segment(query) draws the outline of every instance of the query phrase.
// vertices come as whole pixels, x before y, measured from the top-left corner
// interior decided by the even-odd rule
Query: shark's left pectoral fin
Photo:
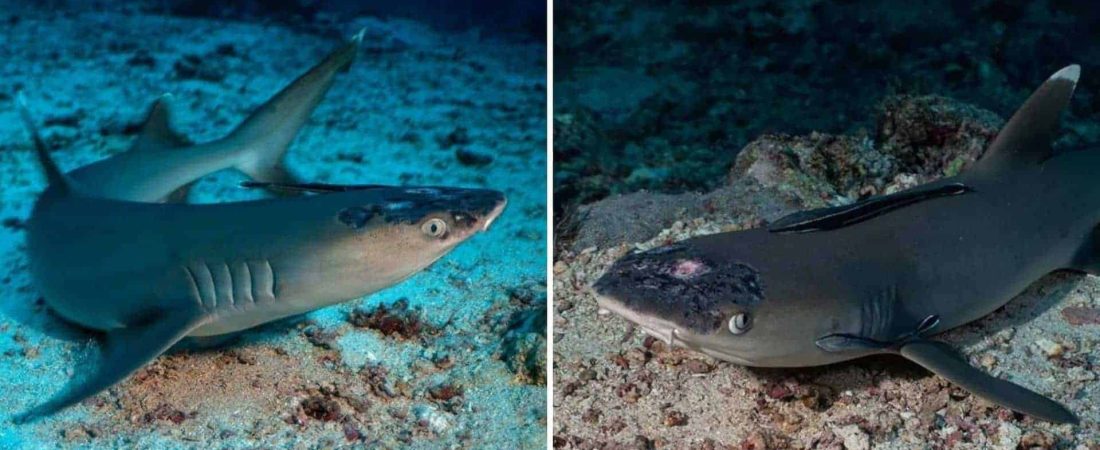
[[[23,423],[49,415],[94,395],[122,380],[159,355],[204,322],[205,318],[196,312],[190,311],[161,311],[151,315],[140,325],[118,329],[107,333],[104,339],[98,366],[84,379],[72,381],[66,390],[42,404],[13,417],[14,423]]]
[[[1078,418],[1064,406],[1053,400],[1016,384],[992,376],[972,366],[947,344],[942,342],[920,339],[905,343],[900,349],[900,354],[979,397],[1010,409],[1052,422],[1078,424]]]

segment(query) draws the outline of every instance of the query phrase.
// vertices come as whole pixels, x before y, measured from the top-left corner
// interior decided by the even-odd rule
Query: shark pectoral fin
[[[284,167],[282,159],[293,140],[332,85],[337,74],[347,71],[357,54],[365,31],[361,31],[351,39],[259,107],[223,140],[223,144],[240,150],[236,168],[254,180],[268,182],[291,182],[295,179]]]
[[[768,231],[775,233],[798,233],[836,229],[865,221],[899,208],[930,199],[963,194],[972,190],[962,183],[949,183],[928,185],[893,194],[874,197],[854,204],[797,212],[783,217],[769,224]]]
[[[1100,276],[1100,226],[1095,226],[1085,240],[1070,262],[1065,268],[1083,272],[1092,275]]]
[[[978,171],[993,173],[1016,166],[1041,163],[1051,155],[1052,149],[1051,144],[1055,135],[1061,113],[1069,103],[1080,75],[1080,65],[1070,65],[1056,72],[1038,88],[1013,115],[1000,131],[975,166]]]
[[[141,128],[140,134],[131,147],[131,151],[151,151],[181,148],[194,144],[183,135],[172,129],[170,117],[170,105],[171,95],[165,94],[156,100],[150,107],[146,118]]]
[[[1060,403],[1011,382],[991,376],[972,366],[947,344],[942,342],[919,339],[904,344],[900,349],[901,355],[974,394],[995,404],[1051,422],[1078,424],[1078,418]]]
[[[23,423],[49,415],[92,396],[117,383],[162,353],[205,321],[205,317],[194,312],[174,311],[164,311],[151,315],[143,324],[114,330],[107,333],[103,342],[98,367],[88,376],[81,380],[71,382],[66,390],[46,402],[13,417],[14,423]]]

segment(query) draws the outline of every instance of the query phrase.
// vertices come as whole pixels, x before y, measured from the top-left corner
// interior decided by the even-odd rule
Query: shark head
[[[751,265],[739,262],[717,260],[698,250],[688,241],[627,255],[612,265],[592,287],[596,294],[601,314],[614,313],[632,322],[647,333],[672,345],[690,348],[720,359],[746,365],[759,365],[759,359],[769,347],[768,341],[776,336],[769,328],[770,318],[760,273]]]
[[[373,186],[340,194],[340,205],[332,214],[333,220],[351,242],[344,241],[340,246],[359,250],[356,255],[372,280],[379,285],[390,284],[405,278],[425,268],[477,233],[486,231],[504,209],[507,202],[502,191],[446,187],[417,187]]]

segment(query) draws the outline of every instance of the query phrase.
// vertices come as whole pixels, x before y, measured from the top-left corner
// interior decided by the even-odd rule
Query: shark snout
[[[487,231],[489,227],[503,211],[507,204],[507,199],[501,195],[499,200],[495,207],[486,214],[481,220],[482,224],[481,231]]]
[[[672,323],[631,309],[613,296],[597,294],[598,314],[603,315],[616,315],[628,321],[639,328],[647,334],[664,342],[669,345],[675,345],[678,331]]]

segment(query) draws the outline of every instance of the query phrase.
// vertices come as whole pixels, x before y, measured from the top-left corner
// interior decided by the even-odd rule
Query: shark
[[[66,321],[102,335],[98,362],[74,378],[65,390],[12,418],[20,424],[54,413],[113,386],[187,336],[197,338],[222,336],[374,293],[398,283],[427,268],[469,238],[487,229],[506,207],[506,196],[498,190],[439,186],[340,185],[294,182],[279,159],[339,72],[347,69],[363,37],[361,32],[260,107],[225,138],[206,144],[188,144],[171,129],[164,99],[153,105],[142,131],[130,151],[66,173],[53,160],[35,124],[23,95],[16,101],[49,184],[37,200],[27,224],[27,248],[32,278],[50,310]],[[296,195],[220,204],[187,204],[177,194],[206,173],[235,167],[254,179],[242,185]]]
[[[741,365],[761,367],[801,367],[831,364],[877,354],[901,355],[987,401],[1054,423],[1079,423],[1077,416],[1059,402],[1010,381],[994,377],[973,366],[953,346],[933,336],[991,314],[1045,274],[1062,269],[1100,275],[1100,187],[1094,171],[1100,166],[1100,150],[1053,151],[1051,143],[1057,132],[1060,114],[1069,104],[1080,75],[1080,66],[1070,65],[1053,74],[1016,111],[973,166],[958,175],[888,195],[872,197],[854,204],[796,212],[760,228],[700,236],[621,257],[592,286],[601,312],[617,314],[668,343]]]

